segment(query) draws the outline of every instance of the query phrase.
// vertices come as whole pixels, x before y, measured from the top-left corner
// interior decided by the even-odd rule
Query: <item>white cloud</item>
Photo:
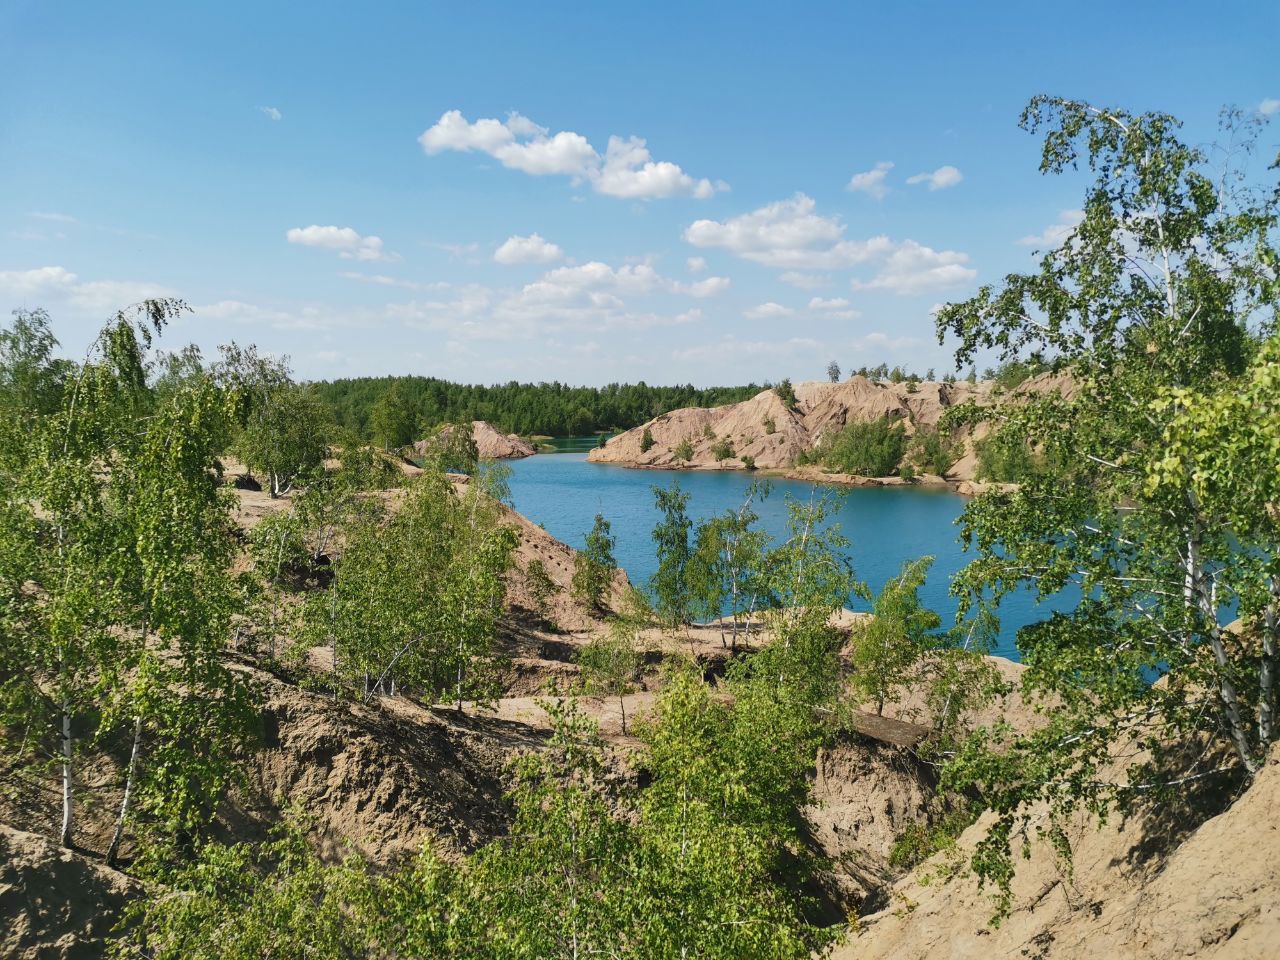
[[[654,162],[643,139],[634,136],[627,140],[612,135],[608,142],[603,167],[593,184],[598,193],[625,198],[663,198],[675,196],[690,196],[700,199],[710,198],[719,190],[727,189],[727,185],[721,183],[714,185],[706,178],[696,180],[688,175],[678,165],[668,162]]]
[[[808,306],[810,310],[819,310],[824,311],[839,310],[848,308],[850,304],[848,300],[844,298],[834,298],[826,299],[818,297],[814,297],[809,301]]]
[[[50,222],[65,223],[69,224],[78,222],[76,217],[64,213],[56,212],[34,211],[27,214],[31,218]]]
[[[706,270],[708,266],[706,259],[700,256],[688,257],[686,262],[689,272],[697,274]]]
[[[76,275],[60,266],[47,266],[23,271],[0,271],[0,289],[12,296],[43,295],[56,292],[66,292],[75,287]]]
[[[339,277],[373,285],[380,286],[415,290],[448,288],[449,284],[442,282],[430,284],[423,284],[382,274],[369,274],[352,271],[343,271],[338,273]]]
[[[685,229],[684,239],[696,247],[722,247],[747,260],[782,269],[836,269],[860,264],[892,249],[893,245],[887,237],[879,236],[863,241],[843,240],[845,226],[834,219],[816,215],[813,199],[799,192],[789,200],[775,202],[725,221],[698,220]]]
[[[743,316],[748,319],[773,319],[794,316],[795,310],[778,303],[770,301],[744,311]]]
[[[781,282],[803,289],[809,290],[830,284],[830,277],[796,271],[788,271],[781,274],[778,278]]]
[[[28,298],[64,303],[81,311],[106,315],[116,310],[139,303],[145,299],[176,296],[176,291],[164,286],[150,282],[105,280],[81,282],[76,274],[60,266],[47,266],[21,271],[0,271],[0,293],[13,297]]]
[[[610,136],[603,157],[582,134],[564,130],[554,134],[517,113],[510,114],[505,122],[490,118],[470,122],[457,110],[450,110],[417,139],[428,156],[447,151],[465,152],[478,151],[493,157],[507,167],[533,175],[562,175],[589,182],[597,193],[623,198],[642,199],[688,196],[704,199],[728,187],[724,183],[690,177],[675,163],[653,160],[643,138]]]
[[[728,335],[713,343],[676,350],[672,355],[675,360],[683,362],[713,362],[720,366],[727,361],[758,358],[762,357],[773,360],[779,357],[790,357],[798,355],[809,355],[823,348],[821,342],[808,338],[793,338],[783,341],[744,340]]]
[[[350,227],[322,226],[313,224],[304,228],[290,228],[286,234],[287,242],[310,247],[337,251],[342,258],[363,261],[399,262],[400,254],[384,251],[382,238],[375,236],[363,236]]]
[[[887,193],[889,189],[885,182],[888,173],[895,165],[889,161],[882,161],[877,163],[873,169],[854,174],[845,188],[850,191],[866,193],[878,200],[883,198]]]
[[[563,259],[563,250],[556,244],[546,240],[536,232],[526,237],[512,235],[495,251],[494,260],[504,264],[549,263]]]
[[[226,299],[209,304],[192,307],[198,319],[231,323],[248,326],[281,330],[318,330],[327,326],[315,308],[308,308],[295,312],[258,305],[232,299]]]
[[[975,278],[977,271],[964,265],[970,260],[966,254],[955,251],[936,251],[909,239],[896,248],[885,261],[874,278],[869,282],[853,281],[853,288],[861,290],[885,290],[901,295],[906,295],[963,284]]]
[[[911,185],[926,184],[931,192],[956,186],[964,179],[960,170],[950,165],[945,165],[933,171],[917,174],[908,178],[906,182]]]
[[[1280,98],[1267,98],[1262,100],[1258,107],[1258,112],[1265,116],[1269,116],[1280,111]]]
[[[1082,210],[1076,209],[1067,209],[1060,212],[1058,220],[1044,229],[1041,233],[1022,237],[1017,241],[1020,245],[1044,248],[1055,248],[1062,243],[1073,230],[1082,222],[1084,215]]]
[[[257,108],[261,113],[273,122],[279,122],[282,118],[282,114],[280,110],[272,106],[261,106]]]
[[[675,288],[677,292],[683,292],[697,298],[704,298],[716,295],[728,289],[730,285],[730,278],[713,276],[690,284],[676,284]]]

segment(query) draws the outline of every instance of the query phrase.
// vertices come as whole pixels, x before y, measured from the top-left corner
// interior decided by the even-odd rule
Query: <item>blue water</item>
[[[597,512],[609,519],[617,542],[615,556],[634,584],[643,588],[657,565],[650,533],[659,518],[653,504],[652,485],[669,486],[674,478],[690,496],[689,514],[697,522],[740,505],[753,476],[737,471],[671,471],[637,470],[587,462],[585,452],[541,455],[511,462],[510,488],[514,507],[560,540],[579,548]],[[857,576],[877,591],[907,560],[929,555],[937,557],[920,597],[950,624],[955,616],[956,601],[948,592],[950,579],[973,555],[963,552],[955,523],[967,501],[949,491],[914,488],[849,488],[837,519],[845,536],[851,540],[850,554]],[[1008,596],[1000,605],[1001,634],[996,654],[1018,659],[1014,638],[1018,628],[1048,615],[1048,605],[1037,605],[1030,593]],[[808,500],[815,487],[805,482],[773,479],[770,498],[755,506],[762,527],[780,542],[786,531],[786,494]],[[850,604],[855,609],[866,608],[861,600]]]

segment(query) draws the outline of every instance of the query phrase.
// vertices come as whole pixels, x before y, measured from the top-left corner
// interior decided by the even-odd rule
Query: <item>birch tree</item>
[[[980,496],[966,509],[961,528],[978,555],[956,580],[963,610],[992,608],[1016,588],[1047,598],[1074,586],[1079,602],[1022,629],[1017,637],[1027,668],[1024,695],[1053,701],[1046,728],[1026,738],[991,731],[952,761],[953,781],[982,788],[1000,815],[974,861],[981,875],[1008,890],[1010,840],[1028,829],[1027,805],[1044,801],[1051,811],[1048,830],[1077,805],[1098,812],[1215,773],[1217,750],[1171,776],[1169,754],[1197,733],[1223,744],[1246,778],[1256,773],[1276,732],[1273,724],[1277,553],[1274,531],[1276,418],[1263,413],[1249,426],[1241,397],[1273,411],[1275,349],[1259,350],[1260,338],[1275,332],[1277,315],[1277,192],[1236,175],[1252,146],[1253,123],[1230,111],[1223,117],[1226,142],[1214,157],[1182,142],[1174,118],[1037,96],[1023,113],[1023,127],[1044,135],[1041,170],[1056,175],[1082,164],[1092,175],[1079,225],[1028,274],[1014,274],[937,314],[938,335],[958,338],[957,365],[969,364],[980,350],[993,350],[1005,361],[1030,360],[1069,375],[1070,389],[1006,404],[989,412],[999,431],[1040,452],[1053,471],[1026,477],[1017,492]],[[1243,638],[1223,628],[1236,612],[1244,616]],[[1121,756],[1135,740],[1150,748],[1136,761]],[[1104,772],[1116,762],[1126,771],[1118,781]]]

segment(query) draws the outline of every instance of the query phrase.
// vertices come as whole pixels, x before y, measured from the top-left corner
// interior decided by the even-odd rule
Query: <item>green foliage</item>
[[[827,365],[827,374],[828,380],[832,383],[839,383],[841,376],[841,370],[839,364],[833,360]]]
[[[513,382],[491,386],[465,385],[432,378],[411,376],[388,378],[358,378],[316,383],[313,388],[333,412],[338,424],[369,440],[374,437],[373,412],[381,397],[395,389],[402,403],[415,414],[415,424],[428,429],[451,423],[469,423],[475,419],[488,421],[500,430],[526,436],[582,436],[613,429],[629,429],[675,409],[690,407],[713,407],[748,399],[761,391],[759,385],[697,389],[690,385],[661,387],[644,384],[612,384],[602,387],[572,387],[559,383],[522,384]]]
[[[789,379],[785,378],[773,388],[777,396],[788,409],[794,408],[797,402],[795,392]]]
[[[718,462],[735,457],[734,445],[731,439],[726,437],[718,440],[712,445],[711,450],[714,459]]]
[[[673,628],[690,623],[693,600],[687,574],[691,550],[690,537],[692,523],[687,513],[689,494],[681,490],[677,479],[668,490],[654,485],[652,491],[661,519],[652,532],[658,563],[649,585],[655,598],[658,615],[665,625]]]
[[[910,822],[895,839],[888,857],[890,865],[902,871],[906,871],[943,851],[956,851],[958,836],[975,821],[978,812],[972,805],[962,804],[948,812],[932,824],[920,821]]]
[[[575,566],[572,582],[572,590],[575,597],[597,609],[601,608],[611,589],[617,565],[613,552],[616,542],[610,534],[611,524],[600,513],[594,517],[593,528],[584,536],[584,547],[575,554]]]
[[[859,702],[876,702],[877,713],[883,713],[884,704],[893,702],[911,678],[926,650],[932,645],[931,633],[941,625],[939,615],[921,605],[918,594],[934,558],[926,557],[906,562],[897,576],[889,580],[872,601],[872,618],[854,629],[849,646],[849,657],[852,670],[850,689]]]
[[[646,453],[656,444],[650,429],[646,427],[642,434],[640,447],[641,453]]]
[[[236,596],[230,571],[234,549],[227,491],[219,487],[214,466],[238,415],[239,397],[201,376],[157,402],[147,386],[146,356],[157,333],[186,307],[179,301],[150,301],[117,317],[102,330],[84,363],[68,378],[52,413],[43,406],[51,399],[43,389],[16,389],[12,401],[34,404],[17,413],[0,436],[0,466],[6,479],[0,501],[0,618],[0,726],[12,768],[60,768],[62,776],[62,843],[71,845],[75,822],[78,755],[84,745],[127,744],[130,758],[122,775],[124,793],[107,859],[114,862],[127,826],[140,818],[152,829],[171,834],[202,825],[232,775],[234,751],[251,730],[243,683],[221,664]]]
[[[771,435],[776,432],[776,424],[772,418],[765,418],[763,425],[766,435]]]
[[[404,690],[433,700],[450,693],[460,709],[463,700],[489,701],[495,694],[501,661],[493,647],[504,595],[503,578],[509,568],[516,541],[514,530],[502,523],[496,500],[480,474],[458,494],[443,473],[428,471],[408,483],[398,509],[388,514],[375,500],[355,499],[339,521],[345,547],[328,590],[307,595],[305,643],[332,647],[338,675],[359,686],[365,697]]]
[[[233,343],[220,349],[224,358],[213,369],[219,380],[240,392],[246,398],[247,414],[235,446],[235,452],[250,470],[265,479],[268,491],[274,498],[288,491],[296,478],[319,467],[327,452],[325,435],[332,417],[312,388],[292,384],[286,360],[277,361],[261,356],[254,347],[242,348]]]
[[[372,438],[386,450],[396,450],[407,446],[417,439],[420,421],[419,413],[401,383],[395,381],[374,403],[369,415],[369,424]]]
[[[693,456],[693,447],[691,441],[687,438],[683,438],[675,447],[672,452],[673,459],[678,462],[688,462],[692,460]]]
[[[974,443],[978,461],[977,476],[979,480],[1007,483],[1019,483],[1046,472],[1043,458],[1032,451],[1025,435],[1015,430],[999,429],[990,435]]]
[[[743,455],[740,459],[745,469],[749,471],[754,471],[756,468],[755,458],[750,455]]]
[[[888,476],[895,471],[906,450],[906,438],[903,426],[883,419],[849,423],[838,433],[833,436],[824,437],[812,455],[812,459],[837,472],[876,477]]]
[[[42,309],[14,311],[12,326],[0,332],[0,412],[10,418],[53,414],[60,407],[65,381],[73,373],[71,363],[53,356],[58,343],[51,330],[48,313]]]
[[[550,599],[559,591],[559,587],[547,572],[544,565],[540,559],[535,558],[530,560],[525,569],[524,576],[526,588],[534,605],[534,611],[541,617],[545,619],[548,615]]]
[[[941,430],[934,428],[920,427],[908,443],[905,456],[908,463],[918,471],[941,476],[959,459],[961,452],[961,445]]]
[[[1024,112],[1023,126],[1045,134],[1041,169],[1054,174],[1085,163],[1096,178],[1085,193],[1083,222],[1029,274],[1017,274],[937,313],[939,333],[957,336],[959,364],[990,348],[1004,360],[1051,361],[1077,385],[1072,394],[1024,397],[999,409],[1001,441],[1034,451],[1056,467],[1049,476],[1032,473],[1016,492],[973,499],[961,524],[977,555],[953,585],[965,609],[990,609],[1016,587],[1049,598],[1070,585],[1080,598],[1073,609],[1050,615],[1018,632],[1026,671],[1023,695],[1051,706],[1046,727],[1025,736],[997,727],[966,744],[948,765],[948,784],[977,791],[998,814],[972,862],[980,877],[998,888],[1000,910],[1007,909],[1013,862],[1010,840],[1030,830],[1029,811],[1036,805],[1036,831],[1066,853],[1062,823],[1079,808],[1101,815],[1140,796],[1159,798],[1172,776],[1164,769],[1180,745],[1199,735],[1230,750],[1246,777],[1255,773],[1273,740],[1280,572],[1273,507],[1277,419],[1261,412],[1274,407],[1275,353],[1263,350],[1252,367],[1259,336],[1274,334],[1280,290],[1276,283],[1277,192],[1252,194],[1179,138],[1177,121],[1163,114],[1136,115],[1038,96]],[[1239,614],[1256,639],[1235,644],[1220,624]],[[1246,155],[1251,135],[1249,123],[1228,112],[1225,133],[1242,139]],[[1208,775],[1194,763],[1178,777]],[[1153,686],[1151,676],[1168,672],[1170,681]],[[1147,750],[1134,760],[1135,739]]]
[[[753,508],[754,500],[768,496],[769,486],[752,483],[741,505],[697,526],[688,569],[688,576],[693,612],[709,620],[728,615],[731,641],[727,641],[722,630],[722,642],[727,642],[736,650],[740,636],[744,638],[749,635],[752,620],[765,609],[773,606],[774,599],[765,568],[770,539],[767,533],[754,527],[760,518]]]
[[[266,957],[288,960],[341,960],[373,956],[374,931],[358,921],[372,912],[373,879],[361,863],[353,858],[337,866],[322,865],[298,829],[287,826],[271,841],[258,845],[204,843],[189,861],[173,856],[168,864],[153,864],[144,874],[149,895],[130,900],[120,926],[129,933],[112,946],[114,960],[255,960]]]
[[[624,697],[633,691],[641,663],[634,626],[624,620],[614,620],[605,634],[592,639],[579,653],[578,662],[586,692],[593,695],[617,697],[621,715],[621,730],[624,735],[628,732]]]

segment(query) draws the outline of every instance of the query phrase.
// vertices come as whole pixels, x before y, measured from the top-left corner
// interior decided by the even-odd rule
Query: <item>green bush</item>
[[[712,445],[711,451],[717,462],[731,458],[735,456],[734,446],[732,440],[728,438],[722,438]]]
[[[643,431],[640,445],[641,453],[646,453],[655,445],[655,441],[650,430],[647,426]]]
[[[766,435],[772,435],[776,430],[776,425],[772,418],[766,418],[763,423],[764,428]]]
[[[890,865],[902,870],[908,870],[942,850],[955,849],[958,836],[976,820],[975,812],[967,806],[961,806],[944,815],[939,821],[931,825],[919,821],[908,824],[895,840],[889,855]]]
[[[979,480],[1009,483],[1018,483],[1045,472],[1043,458],[1035,454],[1022,439],[999,432],[977,442],[975,447],[978,463],[977,476]]]
[[[687,462],[691,460],[693,456],[693,449],[691,441],[686,437],[674,448],[672,455],[675,460],[683,462]]]
[[[888,476],[895,472],[905,452],[906,438],[902,425],[882,420],[848,423],[838,434],[823,440],[811,459],[837,472],[877,477]]]
[[[907,450],[907,459],[913,468],[920,472],[939,475],[943,475],[960,456],[960,446],[949,436],[935,428],[920,428],[910,441]]]
[[[749,471],[755,470],[756,468],[754,457],[750,455],[745,455],[740,459],[745,469]]]

